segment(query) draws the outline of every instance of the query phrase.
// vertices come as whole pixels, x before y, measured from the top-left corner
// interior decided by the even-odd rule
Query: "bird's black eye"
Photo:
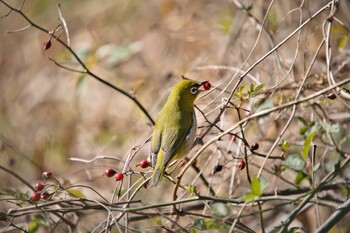
[[[194,95],[197,93],[198,89],[197,87],[193,87],[190,89],[190,93]]]

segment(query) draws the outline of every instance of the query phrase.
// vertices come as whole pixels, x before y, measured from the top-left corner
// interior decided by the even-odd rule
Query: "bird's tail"
[[[165,168],[165,166],[161,166],[161,167],[156,168],[153,173],[151,180],[151,187],[157,187],[159,184],[164,174]]]
[[[165,170],[166,166],[163,163],[163,155],[162,151],[160,151],[157,156],[157,161],[155,166],[154,169],[151,180],[149,187],[157,187],[163,177]]]

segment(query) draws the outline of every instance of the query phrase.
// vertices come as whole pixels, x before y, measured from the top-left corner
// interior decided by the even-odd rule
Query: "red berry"
[[[333,100],[337,98],[336,94],[333,92],[329,94],[328,94],[327,98],[331,99],[332,100]]]
[[[53,176],[52,172],[48,171],[44,171],[42,174],[43,179],[47,180],[52,178]]]
[[[203,87],[205,90],[209,90],[211,88],[211,84],[207,81],[208,82],[203,83]]]
[[[39,184],[38,182],[35,186],[35,190],[38,191],[42,191],[45,186],[43,185],[45,184],[43,184],[39,182]]]
[[[41,198],[44,199],[48,199],[50,195],[48,192],[45,192],[41,194]]]
[[[123,179],[124,176],[122,172],[118,172],[115,176],[115,180],[118,181],[124,180]]]
[[[139,165],[141,168],[147,168],[149,166],[149,162],[146,160],[142,160]]]
[[[255,144],[252,144],[250,149],[253,151],[259,149],[259,144],[257,143],[253,143]]]
[[[43,48],[44,50],[48,50],[51,46],[51,41],[49,40],[47,41],[45,41],[44,44]]]
[[[116,173],[116,171],[110,168],[105,171],[105,175],[108,177],[111,177],[115,175]]]
[[[37,201],[40,200],[40,196],[41,196],[40,192],[34,192],[30,199],[33,201]]]
[[[240,161],[237,165],[240,170],[243,170],[245,167],[245,162],[244,161]]]

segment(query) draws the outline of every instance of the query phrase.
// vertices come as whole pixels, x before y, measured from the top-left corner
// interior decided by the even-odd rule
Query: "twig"
[[[25,180],[16,173],[11,170],[4,167],[0,165],[0,169],[1,169],[13,176],[19,180],[32,190],[34,193],[35,191],[35,190],[30,183]]]
[[[67,160],[72,161],[86,163],[91,163],[97,160],[101,159],[105,159],[116,160],[120,162],[124,163],[126,162],[121,159],[120,159],[117,157],[101,155],[99,156],[97,156],[91,159],[83,159],[75,157],[71,157],[67,158]]]
[[[61,22],[62,26],[63,27],[66,34],[67,42],[67,44],[70,48],[70,38],[68,28],[66,21],[63,16],[61,9],[60,3],[58,3],[57,6],[58,11],[59,15],[59,18]]]
[[[349,199],[337,208],[335,212],[317,229],[316,233],[318,233],[329,232],[334,225],[342,219],[343,219],[345,215],[347,215],[350,211],[350,199]]]

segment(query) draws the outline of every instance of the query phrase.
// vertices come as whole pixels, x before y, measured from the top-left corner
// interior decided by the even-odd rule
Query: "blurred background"
[[[223,100],[238,80],[232,78],[239,69],[245,70],[285,38],[303,22],[325,5],[326,1],[275,1],[270,10],[268,1],[161,0],[143,1],[111,0],[91,1],[60,1],[61,10],[69,30],[71,48],[94,74],[133,95],[155,120],[170,91],[181,75],[200,81],[208,80],[216,89],[198,99],[197,104],[211,122],[216,118]],[[50,170],[59,179],[68,184],[82,184],[92,187],[109,200],[112,196],[116,185],[114,179],[108,179],[103,175],[107,168],[122,169],[126,158],[137,148],[143,145],[129,166],[136,171],[145,171],[135,165],[148,157],[150,143],[143,144],[152,133],[152,124],[142,111],[127,97],[86,75],[59,67],[50,58],[64,66],[77,70],[83,70],[67,50],[53,38],[51,48],[43,50],[44,43],[50,39],[49,35],[33,27],[18,31],[28,25],[20,15],[14,12],[0,20],[0,165],[18,174],[32,185],[41,180],[41,171]],[[325,11],[273,54],[252,70],[242,84],[266,84],[267,91],[279,84],[285,88],[280,91],[267,93],[257,99],[270,101],[265,107],[281,104],[292,99],[298,84],[302,80],[322,38],[323,23],[330,12]],[[244,170],[235,173],[236,178],[232,181],[232,168],[243,155],[239,153],[239,141],[227,136],[208,148],[200,158],[197,165],[214,186],[218,196],[240,196],[250,190]],[[286,122],[290,112],[286,110],[255,121],[245,128],[246,140],[250,143],[259,142],[260,149],[266,153]],[[60,23],[57,1],[26,1],[22,10],[32,22],[53,32]],[[345,61],[349,50],[349,16],[347,1],[342,1],[343,6],[337,15],[344,24],[336,23],[332,36],[333,55],[335,62]],[[306,84],[309,89],[302,93],[306,95],[327,87],[326,75],[325,49],[321,49],[315,61]],[[141,190],[135,198],[150,203],[172,200],[172,183],[165,181],[161,190]],[[31,190],[6,172],[0,170],[1,189],[20,190],[30,196]],[[285,135],[297,151],[303,137],[299,134],[300,122],[295,121]],[[237,110],[228,109],[217,124],[223,129],[227,129],[238,120]],[[347,111],[339,102],[329,103],[328,99],[322,98],[324,109],[331,114]],[[92,231],[105,215],[84,222],[83,230]],[[208,125],[201,113],[197,112],[199,126],[198,135],[202,134]],[[74,158],[89,160],[97,156],[110,156],[118,159],[99,159],[90,163],[68,160]],[[295,114],[310,120],[315,116],[304,108]],[[237,96],[232,101],[237,105],[253,109],[253,103],[242,103]],[[348,62],[337,76],[338,80],[348,76]],[[204,139],[205,143],[218,134],[220,130],[214,128]],[[252,156],[252,172],[256,173],[260,160]],[[183,182],[191,182],[197,174],[191,169]],[[225,165],[222,173],[212,174],[217,163]],[[272,192],[281,184],[272,179],[268,191]],[[8,14],[8,8],[0,1],[0,15]],[[82,189],[83,196],[92,198],[96,196],[92,191]],[[198,184],[198,190],[205,195],[208,191],[205,185]],[[261,24],[268,10],[264,31],[259,35]],[[346,129],[349,120],[340,119],[340,127]],[[19,8],[21,1],[4,1]],[[61,33],[60,39],[67,41],[66,34],[61,30],[54,35]],[[315,224],[311,221],[304,226],[315,230]],[[228,191],[230,182],[235,182],[234,190]],[[280,156],[281,150],[277,149],[271,155]],[[257,223],[251,223],[249,227],[259,229]],[[274,223],[273,212],[268,222]],[[342,136],[347,135],[348,131],[342,131]],[[249,113],[241,111],[243,117]],[[227,86],[227,92],[220,92]],[[337,156],[332,152],[328,156]]]

